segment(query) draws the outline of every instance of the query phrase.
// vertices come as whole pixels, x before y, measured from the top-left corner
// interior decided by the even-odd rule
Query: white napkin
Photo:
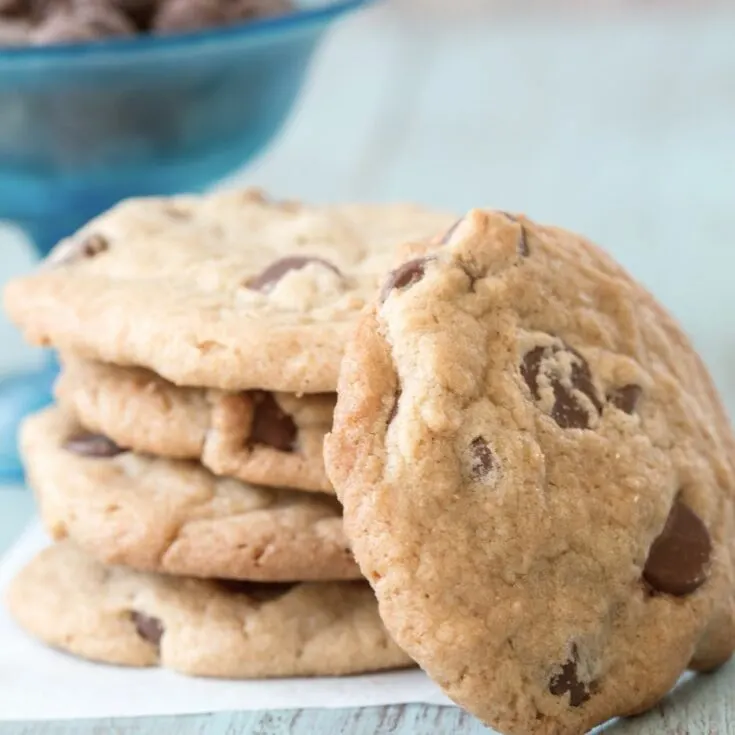
[[[92,664],[49,649],[27,636],[12,620],[3,607],[0,611],[0,721],[30,719],[37,720],[167,715],[239,710],[353,707],[409,703],[452,704],[421,671],[390,672],[381,674],[338,678],[298,679],[245,682],[190,678],[160,669],[134,669]],[[33,524],[0,561],[0,596],[4,592],[11,578],[35,553],[49,543],[38,524]]]

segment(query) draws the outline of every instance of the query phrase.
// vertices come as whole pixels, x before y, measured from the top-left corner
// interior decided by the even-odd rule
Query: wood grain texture
[[[61,723],[10,723],[0,726],[0,735],[160,735],[165,732],[180,735],[441,735],[486,735],[492,732],[460,709],[412,705],[352,710],[308,710],[228,713],[196,716],[136,719],[80,721]]]
[[[36,723],[0,723],[0,735],[160,735],[165,732],[180,735],[492,735],[491,731],[461,709],[418,705],[336,710],[306,710],[226,713],[188,716]],[[614,721],[595,731],[601,735],[732,735],[735,731],[735,719],[731,694],[734,666],[730,663],[720,675],[695,677],[685,684],[653,710],[640,717]]]

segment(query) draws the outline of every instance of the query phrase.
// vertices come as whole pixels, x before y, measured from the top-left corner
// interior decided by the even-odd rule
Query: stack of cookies
[[[6,299],[11,315],[34,343],[56,346],[64,364],[56,406],[29,421],[22,435],[23,450],[45,523],[57,541],[16,578],[9,600],[17,621],[43,641],[96,660],[141,665],[158,663],[192,674],[238,677],[348,673],[406,666],[414,659],[458,702],[503,733],[514,735],[578,735],[614,716],[639,713],[662,700],[684,670],[713,671],[735,651],[735,438],[706,368],[677,324],[651,296],[601,250],[578,235],[500,212],[474,210],[452,226],[448,217],[406,207],[308,208],[243,193],[126,203],[56,249],[42,272],[11,284]],[[380,601],[360,577],[352,551]],[[399,245],[404,261],[390,272]]]
[[[22,451],[44,524],[55,541],[16,578],[9,595],[10,610],[24,629],[49,644],[96,661],[142,666],[159,664],[193,675],[235,677],[349,674],[411,665],[383,627],[373,593],[360,574],[343,531],[341,509],[323,466],[323,439],[331,427],[341,357],[360,310],[373,297],[400,244],[432,237],[449,226],[453,218],[408,206],[311,207],[271,201],[256,191],[124,202],[57,247],[37,273],[9,284],[5,306],[31,342],[58,349],[63,368],[57,387],[57,405],[29,419],[21,434]]]

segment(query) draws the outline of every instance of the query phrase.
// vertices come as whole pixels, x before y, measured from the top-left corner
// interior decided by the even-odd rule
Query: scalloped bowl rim
[[[88,59],[92,61],[118,57],[143,56],[160,51],[172,50],[232,42],[237,42],[250,38],[261,39],[277,35],[282,32],[306,26],[324,24],[346,13],[371,4],[377,0],[334,0],[316,7],[299,9],[294,12],[276,16],[262,18],[235,25],[207,30],[167,35],[141,35],[97,41],[40,46],[24,46],[0,48],[0,68],[18,65],[28,62],[45,62]]]

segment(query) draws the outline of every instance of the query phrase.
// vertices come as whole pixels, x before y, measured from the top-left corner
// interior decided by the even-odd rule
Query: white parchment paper
[[[193,679],[160,669],[134,669],[92,664],[49,649],[27,636],[2,608],[0,612],[0,720],[90,718],[113,716],[146,716],[224,711],[287,708],[332,708],[411,703],[452,704],[421,671],[389,672],[384,674],[350,677],[245,682]],[[34,554],[49,543],[39,525],[34,523],[0,561],[0,595],[4,592],[11,578]]]

